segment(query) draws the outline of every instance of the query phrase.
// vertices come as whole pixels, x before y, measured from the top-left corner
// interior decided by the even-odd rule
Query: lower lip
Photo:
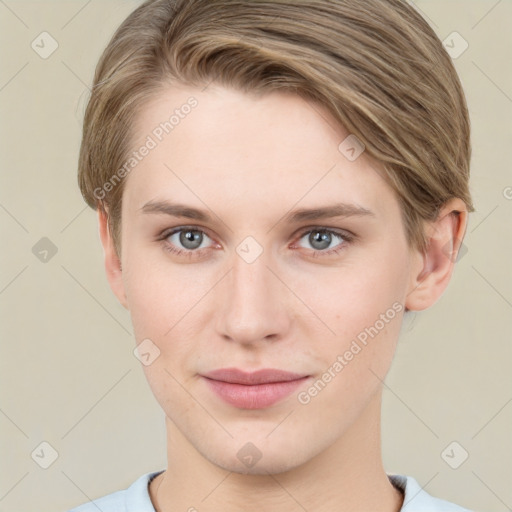
[[[310,377],[305,377],[300,379],[284,382],[270,383],[255,385],[248,385],[229,383],[222,381],[218,381],[203,377],[213,392],[226,402],[236,407],[246,409],[260,409],[271,406],[289,395]]]

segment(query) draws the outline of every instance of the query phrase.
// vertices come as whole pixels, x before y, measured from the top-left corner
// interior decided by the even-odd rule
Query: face
[[[337,441],[355,423],[378,392],[392,360],[409,292],[422,260],[408,246],[397,200],[378,166],[365,152],[355,159],[345,138],[350,134],[334,122],[325,109],[289,93],[275,92],[259,97],[211,85],[207,89],[177,88],[166,90],[144,110],[136,125],[137,147],[152,146],[126,177],[122,213],[122,282],[115,291],[130,311],[137,343],[143,343],[145,376],[166,415],[202,456],[229,471],[258,473],[282,471],[301,465]],[[250,372],[262,369],[278,369],[304,377],[287,383],[247,386],[208,380],[204,375],[228,367]],[[264,456],[252,469],[241,462],[240,449],[257,450]],[[177,108],[174,127],[162,125]]]

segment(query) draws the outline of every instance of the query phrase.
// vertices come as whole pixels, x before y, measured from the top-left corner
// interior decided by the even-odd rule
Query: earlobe
[[[107,279],[112,290],[122,305],[129,310],[123,279],[121,262],[116,252],[109,228],[108,219],[108,214],[98,207],[98,221],[99,233],[104,252],[104,262]]]
[[[409,291],[406,300],[405,305],[408,310],[419,311],[426,309],[434,304],[441,296],[449,283],[461,244],[464,237],[467,225],[467,211],[463,201],[456,198],[447,202],[441,209],[436,220],[427,225],[426,230],[428,243],[425,251],[419,260],[420,264],[414,268]]]

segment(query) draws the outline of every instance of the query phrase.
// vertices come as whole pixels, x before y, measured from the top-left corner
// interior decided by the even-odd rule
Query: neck
[[[381,390],[374,396],[364,411],[350,428],[312,459],[287,471],[273,474],[242,474],[228,471],[212,463],[194,448],[173,422],[166,418],[168,451],[168,469],[153,480],[150,485],[150,496],[157,512],[167,512],[175,510],[213,512],[220,510],[224,512],[272,510],[276,512],[314,510],[320,512],[345,512],[365,510],[378,510],[382,512],[399,512],[403,502],[403,494],[392,485],[383,468],[381,455],[380,424]]]

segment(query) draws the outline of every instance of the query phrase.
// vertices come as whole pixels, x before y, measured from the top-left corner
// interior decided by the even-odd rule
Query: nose
[[[284,336],[290,326],[291,292],[277,275],[276,271],[264,253],[250,264],[237,254],[234,255],[232,269],[225,278],[219,291],[218,326],[219,332],[225,339],[247,345],[254,344],[263,341],[276,341]]]

